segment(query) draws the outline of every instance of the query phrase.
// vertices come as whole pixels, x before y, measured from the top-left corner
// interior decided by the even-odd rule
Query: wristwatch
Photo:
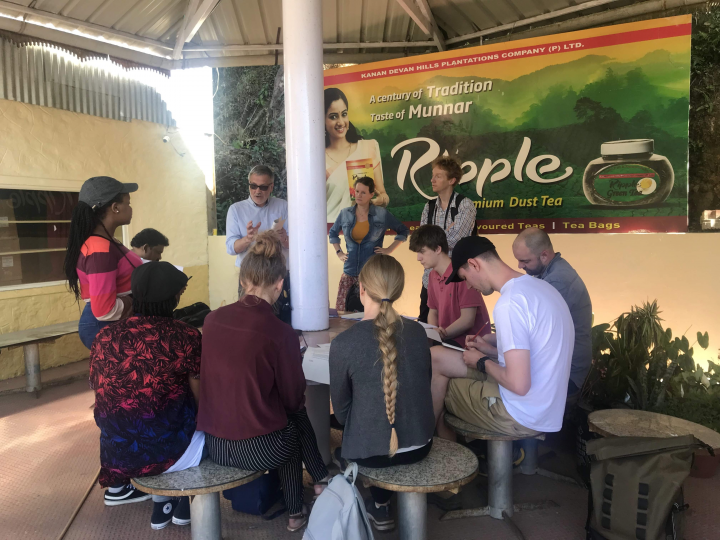
[[[342,250],[343,249],[338,249],[337,251],[336,249],[336,254],[339,254]]]
[[[487,356],[484,356],[478,360],[476,365],[476,369],[482,373],[486,373],[485,365],[486,361],[491,359]]]

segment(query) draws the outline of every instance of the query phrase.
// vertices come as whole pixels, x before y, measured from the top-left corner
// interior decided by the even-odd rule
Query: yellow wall
[[[595,323],[609,322],[632,306],[646,300],[658,299],[666,328],[671,327],[675,336],[686,332],[692,344],[697,331],[710,332],[710,346],[706,352],[696,346],[695,355],[698,360],[717,360],[720,341],[720,286],[718,286],[720,262],[720,234],[589,235],[552,235],[554,246],[573,265],[585,282],[592,298]],[[210,241],[210,255],[211,307],[216,308],[222,301],[231,302],[237,298],[237,275],[234,270],[232,257],[225,254],[224,237],[212,237]],[[416,316],[418,312],[422,270],[413,253],[408,250],[408,243],[403,243],[394,254],[406,269],[406,288],[397,306],[400,313]],[[333,250],[328,248],[330,304],[334,306],[342,267]],[[516,264],[510,248],[515,235],[495,235],[489,237],[495,244],[501,257],[510,264]],[[491,311],[494,306],[497,294],[485,299]],[[392,242],[392,237],[387,236],[385,246]]]
[[[135,216],[128,230],[130,238],[145,227],[153,227],[164,233],[171,240],[163,259],[185,267],[186,274],[193,276],[180,305],[209,300],[208,280],[207,223],[205,177],[188,151],[183,158],[168,144],[161,142],[167,130],[164,126],[140,121],[122,122],[0,99],[0,188],[17,188],[53,190],[78,190],[86,178],[99,175],[109,175],[121,181],[138,183],[141,189],[131,197]],[[11,291],[0,288],[0,332],[4,333],[79,319],[78,306],[62,285]],[[41,345],[41,367],[59,366],[88,356],[76,334],[59,339],[56,344]],[[21,348],[0,354],[0,380],[25,373]]]

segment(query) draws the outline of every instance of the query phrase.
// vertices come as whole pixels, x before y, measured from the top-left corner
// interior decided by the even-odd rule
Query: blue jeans
[[[96,336],[102,328],[112,323],[114,321],[99,321],[92,312],[90,304],[87,302],[79,321],[78,331],[80,339],[86,348],[91,349],[93,343]]]

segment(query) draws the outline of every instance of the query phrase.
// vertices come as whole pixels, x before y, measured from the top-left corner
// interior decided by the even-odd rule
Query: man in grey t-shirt
[[[591,327],[592,323],[592,306],[590,297],[584,282],[570,264],[560,254],[555,252],[548,234],[539,228],[532,227],[524,230],[517,236],[513,244],[513,254],[519,263],[518,267],[530,275],[546,281],[558,290],[569,307],[575,329],[575,338],[568,392],[569,396],[579,392],[591,367],[592,357]]]

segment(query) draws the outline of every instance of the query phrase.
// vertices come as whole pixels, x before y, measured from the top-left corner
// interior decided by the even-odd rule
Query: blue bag
[[[227,490],[222,491],[224,498],[230,501],[232,506],[233,510],[253,515],[264,515],[282,496],[278,474],[276,470],[270,470],[266,474],[247,484]]]

